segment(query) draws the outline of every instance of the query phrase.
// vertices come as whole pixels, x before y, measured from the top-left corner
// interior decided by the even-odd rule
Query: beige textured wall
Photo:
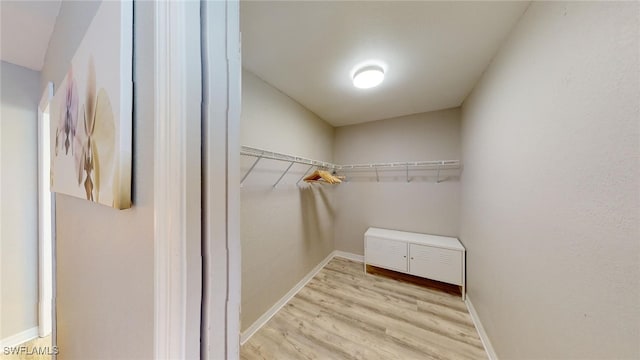
[[[463,106],[463,151],[465,167],[462,180],[461,238],[468,250],[467,270],[469,295],[500,358],[507,359],[640,359],[640,208],[639,53],[640,5],[636,2],[533,2]]]
[[[40,73],[10,63],[0,62],[1,88],[0,111],[0,172],[1,178],[0,201],[1,205],[0,218],[0,340],[32,328],[38,326],[38,232],[37,179],[38,157],[37,108],[41,93],[39,89]]]
[[[375,178],[375,172],[369,172],[340,185],[337,190],[337,208],[335,224],[335,249],[360,254],[364,254],[363,239],[364,233],[369,226],[458,237],[459,199],[459,171],[443,173],[443,176],[452,176],[449,180],[436,183],[435,172],[423,173],[410,172],[411,181],[407,184],[404,170],[389,174],[378,183]],[[338,164],[433,160],[459,160],[461,156],[460,139],[460,109],[453,109],[336,128],[335,159]]]
[[[263,159],[248,177],[241,190],[242,289],[241,328],[245,330],[333,250],[333,216],[335,205],[333,199],[333,188],[319,184],[296,186],[296,181],[307,171],[307,166],[294,166],[276,189],[272,187],[288,164]],[[248,71],[243,71],[241,129],[241,144],[326,161],[332,160],[334,130],[331,126],[290,98],[269,85]],[[255,159],[242,156],[241,172],[243,176]]]
[[[154,265],[153,220],[153,134],[154,130],[153,97],[154,88],[153,67],[153,4],[148,2],[135,2],[135,75],[133,138],[132,209],[119,210],[63,195],[56,195],[57,245],[56,290],[57,302],[58,359],[136,359],[149,358],[153,352]],[[46,56],[42,82],[52,81],[56,84],[63,78],[71,58],[82,37],[76,33],[84,33],[97,9],[99,3],[63,2]]]

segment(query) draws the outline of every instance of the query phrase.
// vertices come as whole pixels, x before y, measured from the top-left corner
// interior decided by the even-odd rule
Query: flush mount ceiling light
[[[354,73],[353,78],[353,83],[355,87],[363,89],[371,88],[379,85],[384,79],[384,71],[382,67],[375,65],[369,65],[361,68]]]

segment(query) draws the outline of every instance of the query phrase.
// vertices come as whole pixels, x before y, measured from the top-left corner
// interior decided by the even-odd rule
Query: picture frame
[[[132,140],[133,72],[133,1],[104,1],[99,7],[72,59],[66,75],[58,86],[52,102],[51,120],[51,192],[73,196],[118,209],[131,208]]]

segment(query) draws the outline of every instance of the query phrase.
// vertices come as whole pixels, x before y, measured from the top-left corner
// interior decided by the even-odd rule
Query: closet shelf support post
[[[410,182],[409,177],[409,163],[407,163],[406,166],[406,182],[408,183]]]
[[[276,188],[277,186],[283,178],[291,168],[294,164],[295,162],[292,161],[290,164],[278,179],[274,185],[273,184],[273,188]]]
[[[248,176],[252,171],[258,163],[262,158],[262,155],[259,155],[247,172],[243,177],[240,184],[242,186],[244,182]]]
[[[297,186],[307,175],[312,168],[313,170],[314,165],[311,165],[303,175],[299,179],[296,183]]]

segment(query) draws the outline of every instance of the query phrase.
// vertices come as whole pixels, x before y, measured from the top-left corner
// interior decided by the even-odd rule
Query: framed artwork
[[[57,88],[52,102],[51,117],[51,191],[77,197],[119,209],[131,208],[132,136],[132,101],[133,5],[131,1],[103,1],[72,59],[68,72]]]

